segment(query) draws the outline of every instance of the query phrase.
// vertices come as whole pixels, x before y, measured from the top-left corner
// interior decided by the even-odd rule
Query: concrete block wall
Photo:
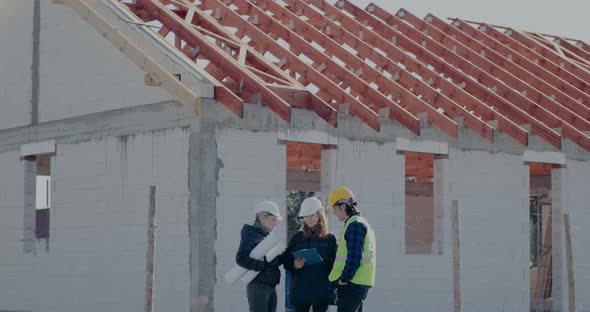
[[[32,50],[33,40],[31,36],[33,27],[32,23],[33,17],[33,1],[11,0],[2,0],[0,8],[0,28],[6,31],[0,31],[0,80],[0,106],[2,110],[0,117],[0,129],[3,129],[26,125],[30,122],[31,104],[32,76],[31,69],[33,54]]]
[[[0,34],[0,42],[11,42],[0,46],[0,103],[3,109],[0,115],[0,129],[27,125],[31,123],[33,106],[38,106],[38,121],[43,122],[98,112],[169,100],[173,98],[160,87],[144,86],[144,73],[68,6],[41,0],[38,14],[34,14],[35,1],[3,0],[0,9],[0,29],[11,29]]]
[[[396,154],[394,143],[379,144],[363,141],[351,141],[341,138],[338,145],[337,154],[333,159],[337,164],[332,166],[336,171],[332,186],[343,185],[350,187],[357,197],[362,214],[366,217],[376,233],[377,239],[377,278],[375,287],[371,291],[366,304],[367,310],[374,311],[450,311],[452,303],[452,290],[451,259],[449,255],[405,255],[404,247],[405,243],[405,156]],[[331,217],[333,230],[339,234],[342,230],[342,223]]]
[[[43,244],[38,244],[35,253],[22,254],[23,174],[24,170],[16,152],[0,155],[1,171],[10,175],[12,179],[2,179],[2,195],[11,197],[6,201],[0,201],[0,243],[2,254],[0,267],[0,310],[52,311],[127,311],[142,310],[144,305],[145,270],[147,238],[148,185],[158,186],[156,223],[155,310],[189,311],[189,259],[188,214],[188,130],[178,129],[58,145],[57,154],[52,161],[53,185],[49,250],[45,250]]]
[[[51,3],[51,1],[41,1],[40,64],[40,88],[39,109],[40,121],[48,121],[92,113],[168,100],[172,98],[162,88],[144,85],[144,73],[68,6]],[[31,31],[25,33],[30,38]]]
[[[558,228],[563,229],[563,213],[569,213],[570,219],[571,238],[574,269],[575,289],[576,311],[590,311],[590,300],[586,294],[590,293],[590,242],[588,242],[588,224],[590,224],[590,210],[588,206],[588,199],[587,195],[590,191],[590,187],[587,180],[590,175],[590,163],[583,161],[568,160],[566,168],[553,170],[563,171],[559,176],[562,181],[557,185],[562,187],[565,192],[562,196],[561,215],[554,215],[554,224],[559,221],[560,225]],[[561,244],[553,244],[559,246],[564,246],[558,254],[561,254],[562,271],[560,275],[561,279],[555,283],[559,282],[563,288],[563,307],[566,311],[568,294],[567,289],[567,263],[565,249],[565,231],[563,231]]]
[[[0,154],[0,259],[0,309],[7,310],[17,310],[24,307],[16,305],[15,298],[19,298],[24,303],[24,299],[30,295],[25,294],[25,290],[30,289],[34,281],[22,278],[23,275],[30,275],[31,267],[27,267],[27,263],[30,263],[30,258],[23,258],[21,255],[23,248],[22,241],[23,237],[24,213],[24,176],[25,170],[24,163],[19,160],[19,151],[12,151]]]
[[[529,306],[529,168],[523,162],[521,156],[501,153],[491,153],[484,151],[468,151],[451,149],[449,153],[448,168],[446,176],[447,188],[444,201],[449,206],[452,200],[457,200],[460,212],[461,240],[461,283],[462,311],[496,312],[501,311],[528,311]]]
[[[217,207],[217,239],[215,243],[215,249],[217,261],[216,283],[214,299],[215,311],[247,311],[246,286],[240,281],[230,286],[225,284],[222,278],[225,273],[235,265],[235,256],[240,240],[240,232],[244,224],[252,224],[254,220],[253,207],[260,200],[272,200],[278,203],[282,210],[282,215],[286,217],[286,145],[279,143],[277,132],[254,132],[247,130],[242,130],[224,128],[216,131],[218,155],[221,166],[219,173]],[[278,311],[284,311],[284,285],[282,281],[277,290],[279,298]],[[286,245],[286,222],[282,222],[276,230]],[[283,271],[281,281],[285,276]]]

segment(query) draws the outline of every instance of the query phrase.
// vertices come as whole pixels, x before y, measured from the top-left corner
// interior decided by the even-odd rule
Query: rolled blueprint
[[[278,243],[266,253],[266,257],[268,261],[271,261],[283,252],[285,249],[284,245],[282,243]],[[241,281],[245,283],[246,284],[250,283],[259,273],[258,271],[249,270],[241,277]]]
[[[223,278],[226,284],[231,285],[241,278],[247,271],[246,269],[240,266],[236,265],[234,265],[229,271],[224,274]]]
[[[271,232],[252,250],[249,256],[254,259],[261,260],[268,251],[272,249],[279,241],[278,236],[273,232]],[[236,265],[225,274],[223,278],[226,283],[231,285],[241,278],[248,270],[238,265]]]

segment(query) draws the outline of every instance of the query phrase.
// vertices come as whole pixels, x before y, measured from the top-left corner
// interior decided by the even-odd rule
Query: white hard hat
[[[323,206],[321,202],[318,198],[314,197],[307,197],[302,203],[300,208],[299,217],[309,216],[314,214],[318,211],[323,210]]]
[[[282,220],[280,213],[279,207],[275,202],[271,201],[262,201],[257,204],[254,208],[254,214],[257,214],[261,212],[266,212],[272,215],[276,216],[279,221]]]

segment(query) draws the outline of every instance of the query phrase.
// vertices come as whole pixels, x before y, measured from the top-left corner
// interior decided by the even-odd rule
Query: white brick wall
[[[529,169],[522,161],[522,157],[499,153],[491,153],[479,151],[462,151],[450,149],[446,199],[448,206],[452,200],[458,200],[460,212],[461,240],[461,280],[463,311],[529,311],[529,210],[528,206],[529,190]]]
[[[41,1],[40,88],[40,121],[48,121],[97,112],[168,100],[172,97],[159,87],[149,87],[144,85],[144,73],[68,6],[53,4],[49,1]],[[23,31],[23,35],[29,39],[31,31]],[[24,55],[30,58],[29,48]],[[30,24],[30,19],[26,19],[27,23]],[[30,64],[26,69],[30,71]]]
[[[22,250],[23,229],[24,183],[24,163],[19,160],[19,150],[0,154],[0,309],[7,310],[12,310],[25,309],[25,307],[17,304],[18,300],[23,304],[27,301],[23,300],[27,295],[23,290],[30,289],[32,280],[21,278],[22,274],[26,274],[26,264],[22,261],[27,260],[20,257]]]
[[[235,265],[235,254],[239,245],[241,231],[243,224],[251,224],[254,220],[252,209],[258,201],[267,199],[276,201],[281,207],[285,207],[286,193],[286,146],[278,143],[277,133],[271,132],[253,132],[244,130],[222,129],[217,132],[218,156],[224,167],[219,171],[217,207],[217,240],[215,244],[217,263],[217,284],[215,288],[215,311],[247,311],[246,287],[240,280],[231,286],[225,285],[222,278],[225,273]],[[277,288],[279,298],[278,311],[283,311],[284,303],[284,286],[282,282]],[[285,241],[286,229],[284,221],[277,230]],[[286,209],[283,208],[281,213],[286,217]],[[286,275],[282,272],[282,281]]]
[[[588,206],[588,195],[590,192],[590,186],[587,179],[590,175],[590,164],[587,162],[568,160],[566,169],[559,169],[565,171],[563,177],[566,180],[563,186],[567,188],[564,195],[564,211],[570,214],[570,221],[573,257],[574,265],[574,274],[576,290],[576,311],[590,311],[590,300],[586,294],[590,293],[590,243],[587,238],[589,229],[590,219],[590,210]],[[563,271],[564,281],[567,281],[567,272],[566,259],[564,255],[563,261],[565,270]],[[567,287],[567,282],[562,286]]]
[[[177,129],[120,138],[110,138],[72,144],[60,144],[52,165],[54,184],[50,252],[45,252],[40,244],[36,254],[22,254],[22,241],[24,189],[24,168],[17,151],[0,154],[0,310],[69,311],[140,310],[143,306],[148,185],[155,184],[159,187],[157,220],[156,309],[186,311],[189,304],[189,244],[187,220],[188,131]],[[377,281],[367,300],[366,309],[373,311],[452,311],[452,263],[450,205],[452,200],[458,200],[461,213],[461,276],[463,311],[527,311],[529,306],[528,167],[523,164],[521,156],[487,152],[450,150],[449,159],[443,162],[443,251],[442,255],[404,255],[404,157],[396,154],[394,145],[341,139],[335,151],[333,185],[348,185],[356,194],[361,210],[376,231],[378,243],[378,264]],[[245,286],[239,282],[232,286],[223,285],[222,275],[234,265],[242,225],[253,221],[252,208],[257,201],[265,199],[275,200],[284,208],[286,181],[286,147],[278,142],[277,133],[229,129],[220,129],[216,134],[218,154],[221,165],[218,182],[217,217],[215,311],[244,311],[247,304]],[[585,162],[568,161],[563,177],[567,193],[563,203],[571,215],[578,310],[585,311],[590,305],[583,295],[590,290],[590,272],[586,225],[590,220],[585,197],[590,166]],[[278,288],[280,312],[284,303],[284,287],[282,283]],[[343,226],[332,217],[334,231],[339,234]],[[284,237],[285,227],[283,223],[278,230]]]
[[[2,0],[0,7],[0,29],[4,30],[0,32],[0,63],[0,106],[2,110],[0,114],[0,129],[15,127],[25,125],[30,121],[31,91],[32,86],[31,73],[32,55],[33,1],[11,0]]]
[[[2,180],[2,196],[10,196],[10,201],[0,201],[0,248],[2,255],[0,262],[0,289],[9,291],[0,291],[0,310],[63,311],[137,311],[143,309],[144,301],[145,269],[147,230],[148,186],[153,184],[158,186],[157,208],[155,310],[188,311],[189,297],[188,176],[188,131],[176,129],[121,138],[110,137],[105,139],[73,144],[59,144],[52,165],[53,184],[50,243],[48,253],[39,244],[35,254],[23,254],[21,250],[24,182],[23,177],[24,170],[15,152],[0,156],[0,166],[11,178]]]

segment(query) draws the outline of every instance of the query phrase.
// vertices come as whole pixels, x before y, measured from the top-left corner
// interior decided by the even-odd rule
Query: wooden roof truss
[[[159,35],[210,74],[215,85],[215,97],[237,115],[243,117],[243,102],[261,102],[289,123],[292,107],[312,110],[331,124],[336,126],[336,111],[344,109],[378,131],[380,118],[391,118],[416,134],[420,135],[420,119],[425,120],[453,138],[458,138],[458,127],[467,126],[486,140],[493,141],[496,128],[524,145],[528,145],[529,133],[534,133],[559,150],[563,136],[590,152],[590,46],[583,41],[528,32],[453,18],[449,24],[430,14],[422,20],[402,8],[395,15],[372,3],[362,9],[347,0],[339,0],[332,4],[322,0],[120,0],[142,21],[151,25]]]

